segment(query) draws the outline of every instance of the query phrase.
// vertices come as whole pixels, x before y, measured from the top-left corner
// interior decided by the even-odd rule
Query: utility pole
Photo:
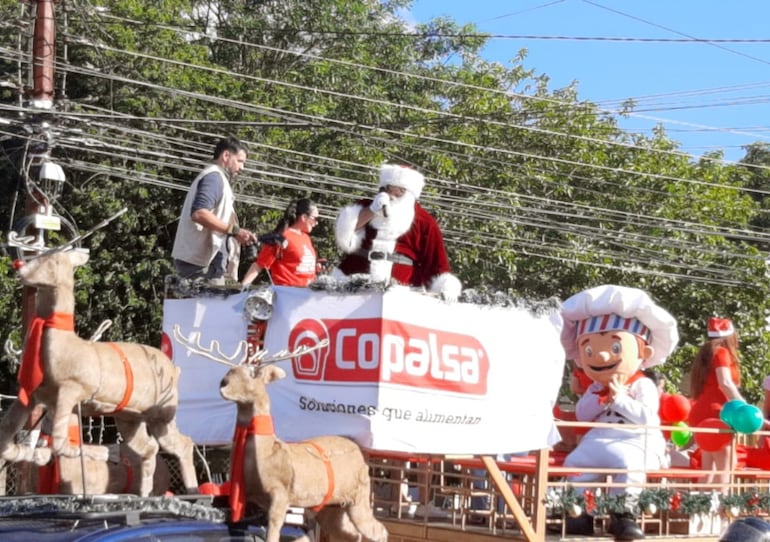
[[[60,225],[51,207],[55,199],[59,194],[64,181],[64,174],[60,166],[50,161],[51,140],[50,125],[45,120],[54,104],[55,90],[54,80],[55,50],[55,24],[53,0],[36,0],[34,29],[32,45],[32,88],[27,100],[30,108],[41,111],[30,119],[30,144],[21,161],[21,174],[25,192],[25,216],[34,218],[29,227],[35,232],[22,232],[26,235],[33,233],[40,250],[45,250],[45,231],[59,229]],[[22,336],[24,343],[32,320],[35,316],[35,290],[25,285],[22,290],[21,312],[22,324]],[[37,488],[31,486],[36,468],[21,467],[19,492],[35,492]],[[37,405],[32,411],[26,425],[28,429],[37,427],[45,411]]]
[[[36,14],[33,41],[33,78],[32,103],[34,108],[50,110],[53,106],[54,94],[55,33],[55,25],[53,0],[36,0]]]
[[[60,224],[51,212],[52,198],[57,197],[64,180],[64,175],[61,167],[49,161],[51,136],[49,130],[50,126],[45,120],[46,113],[53,108],[55,93],[54,77],[55,53],[55,35],[54,0],[36,0],[31,62],[32,66],[32,86],[28,101],[30,107],[42,112],[31,119],[30,127],[32,134],[28,152],[22,158],[22,180],[26,191],[25,208],[25,215],[34,217],[32,227],[40,245],[44,245],[44,230],[59,230]],[[35,294],[33,289],[24,286],[22,293],[22,328],[24,337],[34,313]]]

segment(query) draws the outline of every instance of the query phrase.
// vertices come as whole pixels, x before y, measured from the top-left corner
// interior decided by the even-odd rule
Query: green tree
[[[410,28],[397,14],[407,1],[343,0],[164,1],[108,0],[99,11],[80,1],[57,7],[57,110],[35,118],[15,109],[20,99],[8,86],[0,88],[0,105],[11,113],[0,190],[12,202],[27,159],[28,125],[50,120],[51,154],[65,168],[68,183],[56,207],[85,231],[126,206],[129,212],[85,240],[92,261],[78,273],[78,327],[86,336],[108,317],[115,323],[108,337],[159,344],[164,278],[171,271],[169,256],[184,192],[222,134],[231,132],[250,145],[249,164],[235,185],[240,222],[261,233],[270,230],[288,201],[303,195],[318,200],[324,219],[315,234],[319,255],[336,260],[331,219],[340,206],[373,190],[377,165],[385,161],[413,164],[429,177],[422,201],[442,223],[454,270],[468,287],[499,289],[525,299],[562,298],[604,282],[643,287],[678,318],[682,341],[664,369],[672,382],[684,376],[710,314],[733,317],[741,330],[745,389],[751,399],[758,399],[760,375],[770,372],[764,302],[769,290],[765,265],[767,205],[767,149],[752,145],[742,165],[723,164],[718,153],[692,160],[660,128],[648,137],[619,130],[617,118],[580,99],[577,85],[551,90],[547,76],[527,68],[525,50],[505,65],[485,61],[479,54],[486,41],[474,28],[441,18]],[[8,73],[23,72],[29,65],[27,42],[31,32],[31,12],[13,0],[0,0],[0,15],[15,23],[0,27],[1,62]],[[7,205],[0,216],[7,225],[22,212],[20,205]],[[9,313],[18,290],[8,266]],[[0,331],[8,337],[19,327],[16,319]]]

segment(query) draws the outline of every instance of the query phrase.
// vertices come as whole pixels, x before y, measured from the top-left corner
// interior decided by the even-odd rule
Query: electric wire
[[[328,189],[333,193],[337,193],[339,188],[348,188],[360,187],[361,183],[356,177],[333,177],[319,176],[316,172],[311,173],[303,172],[260,160],[256,164],[260,169],[255,168],[253,173],[260,176],[259,183],[273,183],[273,186],[282,187],[292,187],[292,182],[297,180],[319,182],[323,185],[328,183]],[[126,140],[117,144],[108,143],[104,140],[92,141],[94,147],[102,146],[111,148],[112,152],[119,151],[123,157],[128,157],[130,140]],[[185,190],[187,185],[169,182],[159,178],[145,177],[139,182],[147,182],[154,185],[179,190]],[[172,151],[164,155],[162,160],[157,159],[153,160],[144,158],[146,164],[168,167],[169,162],[179,158]],[[206,101],[211,100],[218,103],[225,103],[229,106],[239,107],[248,109],[248,104],[241,104],[224,101],[217,101],[217,98],[188,92],[187,96]],[[274,205],[274,201],[264,198],[241,194],[241,199],[257,204]],[[309,155],[305,160],[298,163],[312,171],[318,167],[313,162],[323,160],[320,156]],[[61,140],[57,141],[64,149],[68,144],[71,149],[82,149],[82,142],[73,138],[69,141]],[[288,117],[298,114],[288,112],[271,110],[267,112],[260,110],[260,114],[273,113],[275,117],[284,121]],[[114,168],[110,168],[110,176],[121,176],[127,180],[138,180],[132,176],[128,170],[121,172]],[[467,232],[455,232],[449,229],[447,237],[455,239],[456,243],[463,243],[462,239],[468,236]],[[481,213],[479,206],[477,216],[500,221],[500,211]],[[155,137],[159,140],[166,141],[163,137],[148,131],[136,131],[138,136],[144,138]],[[351,163],[346,166],[353,172],[357,169],[371,172],[373,167]],[[95,173],[100,172],[99,168],[95,168],[84,163],[71,162],[70,166],[80,168],[86,171],[90,166]],[[541,227],[548,222],[520,221],[517,226],[528,226]],[[455,212],[458,216],[464,215],[461,211],[457,211],[457,205],[452,205],[442,210],[448,215]],[[414,134],[395,130],[384,132],[390,135],[414,137]],[[523,157],[541,160],[546,160],[550,157],[534,154],[523,154]],[[505,153],[505,149],[492,149],[479,147],[475,150],[489,152],[493,151]],[[565,162],[570,165],[581,166],[593,169],[593,165],[574,162]],[[427,201],[439,204],[447,198],[437,198],[433,200],[426,194]],[[160,119],[160,123],[177,124],[176,119]],[[315,117],[312,122],[323,123],[328,123],[329,119]],[[468,186],[466,192],[478,192],[480,187]],[[609,210],[591,207],[590,212],[609,212]],[[754,232],[746,232],[741,235],[744,235],[749,239],[755,239]],[[166,89],[159,86],[152,87],[165,92],[174,92],[176,89]],[[506,198],[518,198],[524,195],[505,193]],[[577,231],[574,227],[569,227],[562,232],[573,234]],[[507,237],[503,236],[494,240],[501,243],[510,241]],[[682,268],[692,272],[699,270],[694,266],[685,266]],[[532,212],[537,213],[543,213],[543,207],[533,207]],[[452,142],[435,138],[436,143],[451,144]],[[299,121],[295,119],[289,122],[297,122],[301,125],[307,124],[307,120]],[[515,210],[520,213],[531,210],[525,207]],[[521,249],[531,251],[533,247],[522,245]],[[104,127],[116,128],[112,124],[106,123]],[[577,218],[585,219],[585,215],[573,215]],[[693,180],[677,179],[672,180],[685,182]],[[489,191],[486,195],[492,198],[494,193]],[[552,202],[557,205],[564,205],[564,202]],[[194,123],[198,125],[204,124],[204,120]],[[86,72],[81,73],[97,76],[97,74]],[[629,172],[619,171],[624,173],[640,174],[637,172]],[[597,231],[591,231],[590,235],[597,235]],[[229,75],[238,75],[231,72],[225,72]],[[191,166],[187,169],[191,171],[196,167]],[[644,260],[638,260],[639,265],[643,264]],[[424,112],[436,113],[432,109]],[[725,273],[729,273],[729,268],[725,267]],[[597,216],[596,220],[601,222],[601,217]],[[74,68],[71,73],[79,73]],[[22,108],[17,112],[27,112]],[[94,149],[94,152],[105,152],[100,150]],[[703,229],[695,230],[703,234]],[[454,204],[461,203],[459,198]],[[356,126],[357,131],[363,127]],[[250,146],[257,142],[249,142]],[[617,234],[610,231],[611,236]],[[617,172],[617,168],[610,169]],[[625,269],[621,265],[618,269]],[[555,135],[566,135],[564,134],[551,134]],[[126,82],[125,78],[120,80]],[[450,180],[446,183],[452,184]],[[351,98],[351,95],[344,95]],[[77,118],[78,114],[72,117]],[[702,228],[702,224],[697,226]],[[530,241],[520,241],[526,243]]]

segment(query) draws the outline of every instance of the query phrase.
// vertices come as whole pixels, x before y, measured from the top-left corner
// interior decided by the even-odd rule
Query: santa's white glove
[[[383,208],[390,204],[390,195],[386,192],[379,192],[373,199],[369,207],[369,208],[373,213],[378,214],[382,213]]]
[[[443,273],[435,277],[434,277],[430,284],[429,291],[440,294],[443,299],[449,303],[453,303],[457,301],[462,291],[462,285],[459,279],[454,275],[450,273]]]

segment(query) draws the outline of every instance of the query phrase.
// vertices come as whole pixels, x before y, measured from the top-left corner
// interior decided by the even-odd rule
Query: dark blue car
[[[107,542],[132,541],[157,542],[264,542],[266,529],[259,522],[227,524],[225,511],[213,505],[211,497],[154,497],[142,498],[130,495],[74,496],[46,496],[0,497],[0,541],[7,542]],[[302,525],[286,525],[282,529],[281,542],[308,541],[313,540]]]

